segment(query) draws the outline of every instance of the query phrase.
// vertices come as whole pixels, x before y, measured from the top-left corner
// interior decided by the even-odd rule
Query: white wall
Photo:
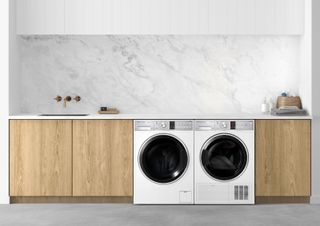
[[[0,185],[0,204],[9,203],[8,188],[8,127],[8,123],[7,119],[9,110],[9,90],[8,92],[9,82],[8,80],[9,76],[9,44],[8,46],[9,41],[8,39],[9,37],[9,0],[0,1],[0,26],[1,30],[0,41],[0,65],[1,63],[0,70],[1,79],[0,86],[0,100],[1,105],[0,110]],[[10,0],[10,3],[14,1]]]
[[[313,115],[312,138],[312,194],[311,203],[320,203],[320,0],[313,0],[312,5],[312,93]]]
[[[312,57],[312,13],[311,4],[312,0],[305,0],[305,27],[304,25],[305,34],[301,36],[300,51],[300,62],[301,68],[299,82],[299,93],[302,100],[303,106],[306,109],[310,112],[312,112],[312,93],[311,89],[312,85],[312,63],[311,65]]]
[[[20,101],[21,97],[20,92],[20,79],[19,66],[18,68],[19,62],[19,36],[16,35],[16,29],[15,4],[16,0],[9,0],[10,2],[10,19],[9,24],[10,22],[9,33],[9,50],[10,48],[9,55],[9,75],[10,73],[9,80],[9,111],[11,114],[15,114],[19,113],[20,105]]]

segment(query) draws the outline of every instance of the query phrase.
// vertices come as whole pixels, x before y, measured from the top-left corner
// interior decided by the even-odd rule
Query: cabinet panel
[[[17,23],[16,21],[17,34],[64,34],[65,13],[64,8],[65,0],[17,0],[16,5]]]
[[[257,120],[256,123],[256,181],[256,196],[278,196],[281,194],[280,183],[281,179],[280,177],[281,169],[280,165],[281,161],[281,146],[282,141],[279,135],[281,127],[281,124],[275,121],[261,120]]]
[[[132,196],[132,179],[133,129],[131,120],[74,120],[73,125],[73,196]]]
[[[209,34],[253,34],[269,35],[267,34],[276,35],[298,35],[304,33],[304,0],[209,0]]]
[[[112,0],[113,2],[112,7],[112,11],[115,12],[109,19],[111,24],[112,30],[111,28],[111,33],[118,34],[142,34],[147,31],[151,31],[151,29],[148,25],[154,24],[153,18],[157,17],[157,13],[154,9],[157,5],[155,0],[145,1],[147,0],[139,0],[135,1],[125,0]],[[154,26],[153,29],[157,29]]]
[[[53,0],[17,0],[17,33],[20,34],[218,34],[227,35],[229,34],[294,35],[304,34],[304,7],[305,0]]]
[[[242,34],[249,33],[254,31],[255,15],[255,9],[254,5],[256,0],[209,0],[209,33],[216,34]]]
[[[305,0],[276,0],[274,9],[275,13],[276,20],[275,29],[275,33],[280,34],[290,34],[288,35],[303,34],[304,32],[304,28],[305,4]]]
[[[65,6],[66,16],[65,18],[66,34],[98,34],[111,33],[112,29],[111,19],[113,15],[117,13],[112,7],[115,0],[66,0]]]
[[[208,0],[120,0],[66,0],[66,33],[69,34],[197,34],[201,33],[206,34],[208,31]]]
[[[135,32],[139,35],[142,25],[147,21],[143,19],[144,14],[141,14],[144,8],[144,0],[134,0],[136,1],[128,0],[66,0],[66,33],[69,34],[130,34]]]
[[[281,147],[285,150],[282,154],[281,169],[281,194],[284,196],[310,196],[311,155],[311,128],[310,121],[294,120],[289,120],[281,123],[282,125],[282,140],[283,146]]]
[[[256,123],[256,196],[310,196],[310,161],[311,143],[310,120],[258,120]]]
[[[72,122],[68,120],[10,120],[10,196],[72,196]]]
[[[276,32],[276,24],[281,22],[277,21],[276,10],[276,1],[283,2],[283,0],[258,0],[256,1],[255,10],[255,19],[254,17],[255,23],[255,33],[258,34],[272,34]],[[278,9],[281,10],[281,8]]]
[[[167,9],[171,13],[163,14],[162,19],[164,15],[164,17],[168,17],[169,19],[167,26],[170,30],[166,33],[173,34],[208,34],[208,21],[209,17],[208,12],[208,0],[169,0],[168,4]]]

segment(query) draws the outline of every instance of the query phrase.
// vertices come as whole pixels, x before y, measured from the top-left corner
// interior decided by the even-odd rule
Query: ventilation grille
[[[248,186],[242,186],[236,185],[238,186],[234,186],[234,200],[248,200]]]

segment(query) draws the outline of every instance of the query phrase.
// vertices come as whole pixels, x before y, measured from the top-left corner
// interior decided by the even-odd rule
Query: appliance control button
[[[162,122],[161,125],[162,128],[166,128],[166,123]]]
[[[227,123],[226,122],[222,122],[221,124],[223,128],[227,128]]]

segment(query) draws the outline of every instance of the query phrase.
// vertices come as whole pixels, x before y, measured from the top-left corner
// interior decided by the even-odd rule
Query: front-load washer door
[[[248,159],[248,154],[247,149],[243,142],[237,137],[233,135],[229,134],[218,134],[208,139],[205,144],[204,144],[200,153],[200,159],[203,169],[208,175],[214,179],[226,181],[236,178],[243,173],[247,165]]]
[[[189,159],[187,150],[184,144],[177,138],[170,135],[158,135],[151,138],[145,143],[141,149],[139,157],[140,166],[144,174],[152,181],[158,183],[170,183],[175,181],[182,177],[188,167],[188,163]]]

